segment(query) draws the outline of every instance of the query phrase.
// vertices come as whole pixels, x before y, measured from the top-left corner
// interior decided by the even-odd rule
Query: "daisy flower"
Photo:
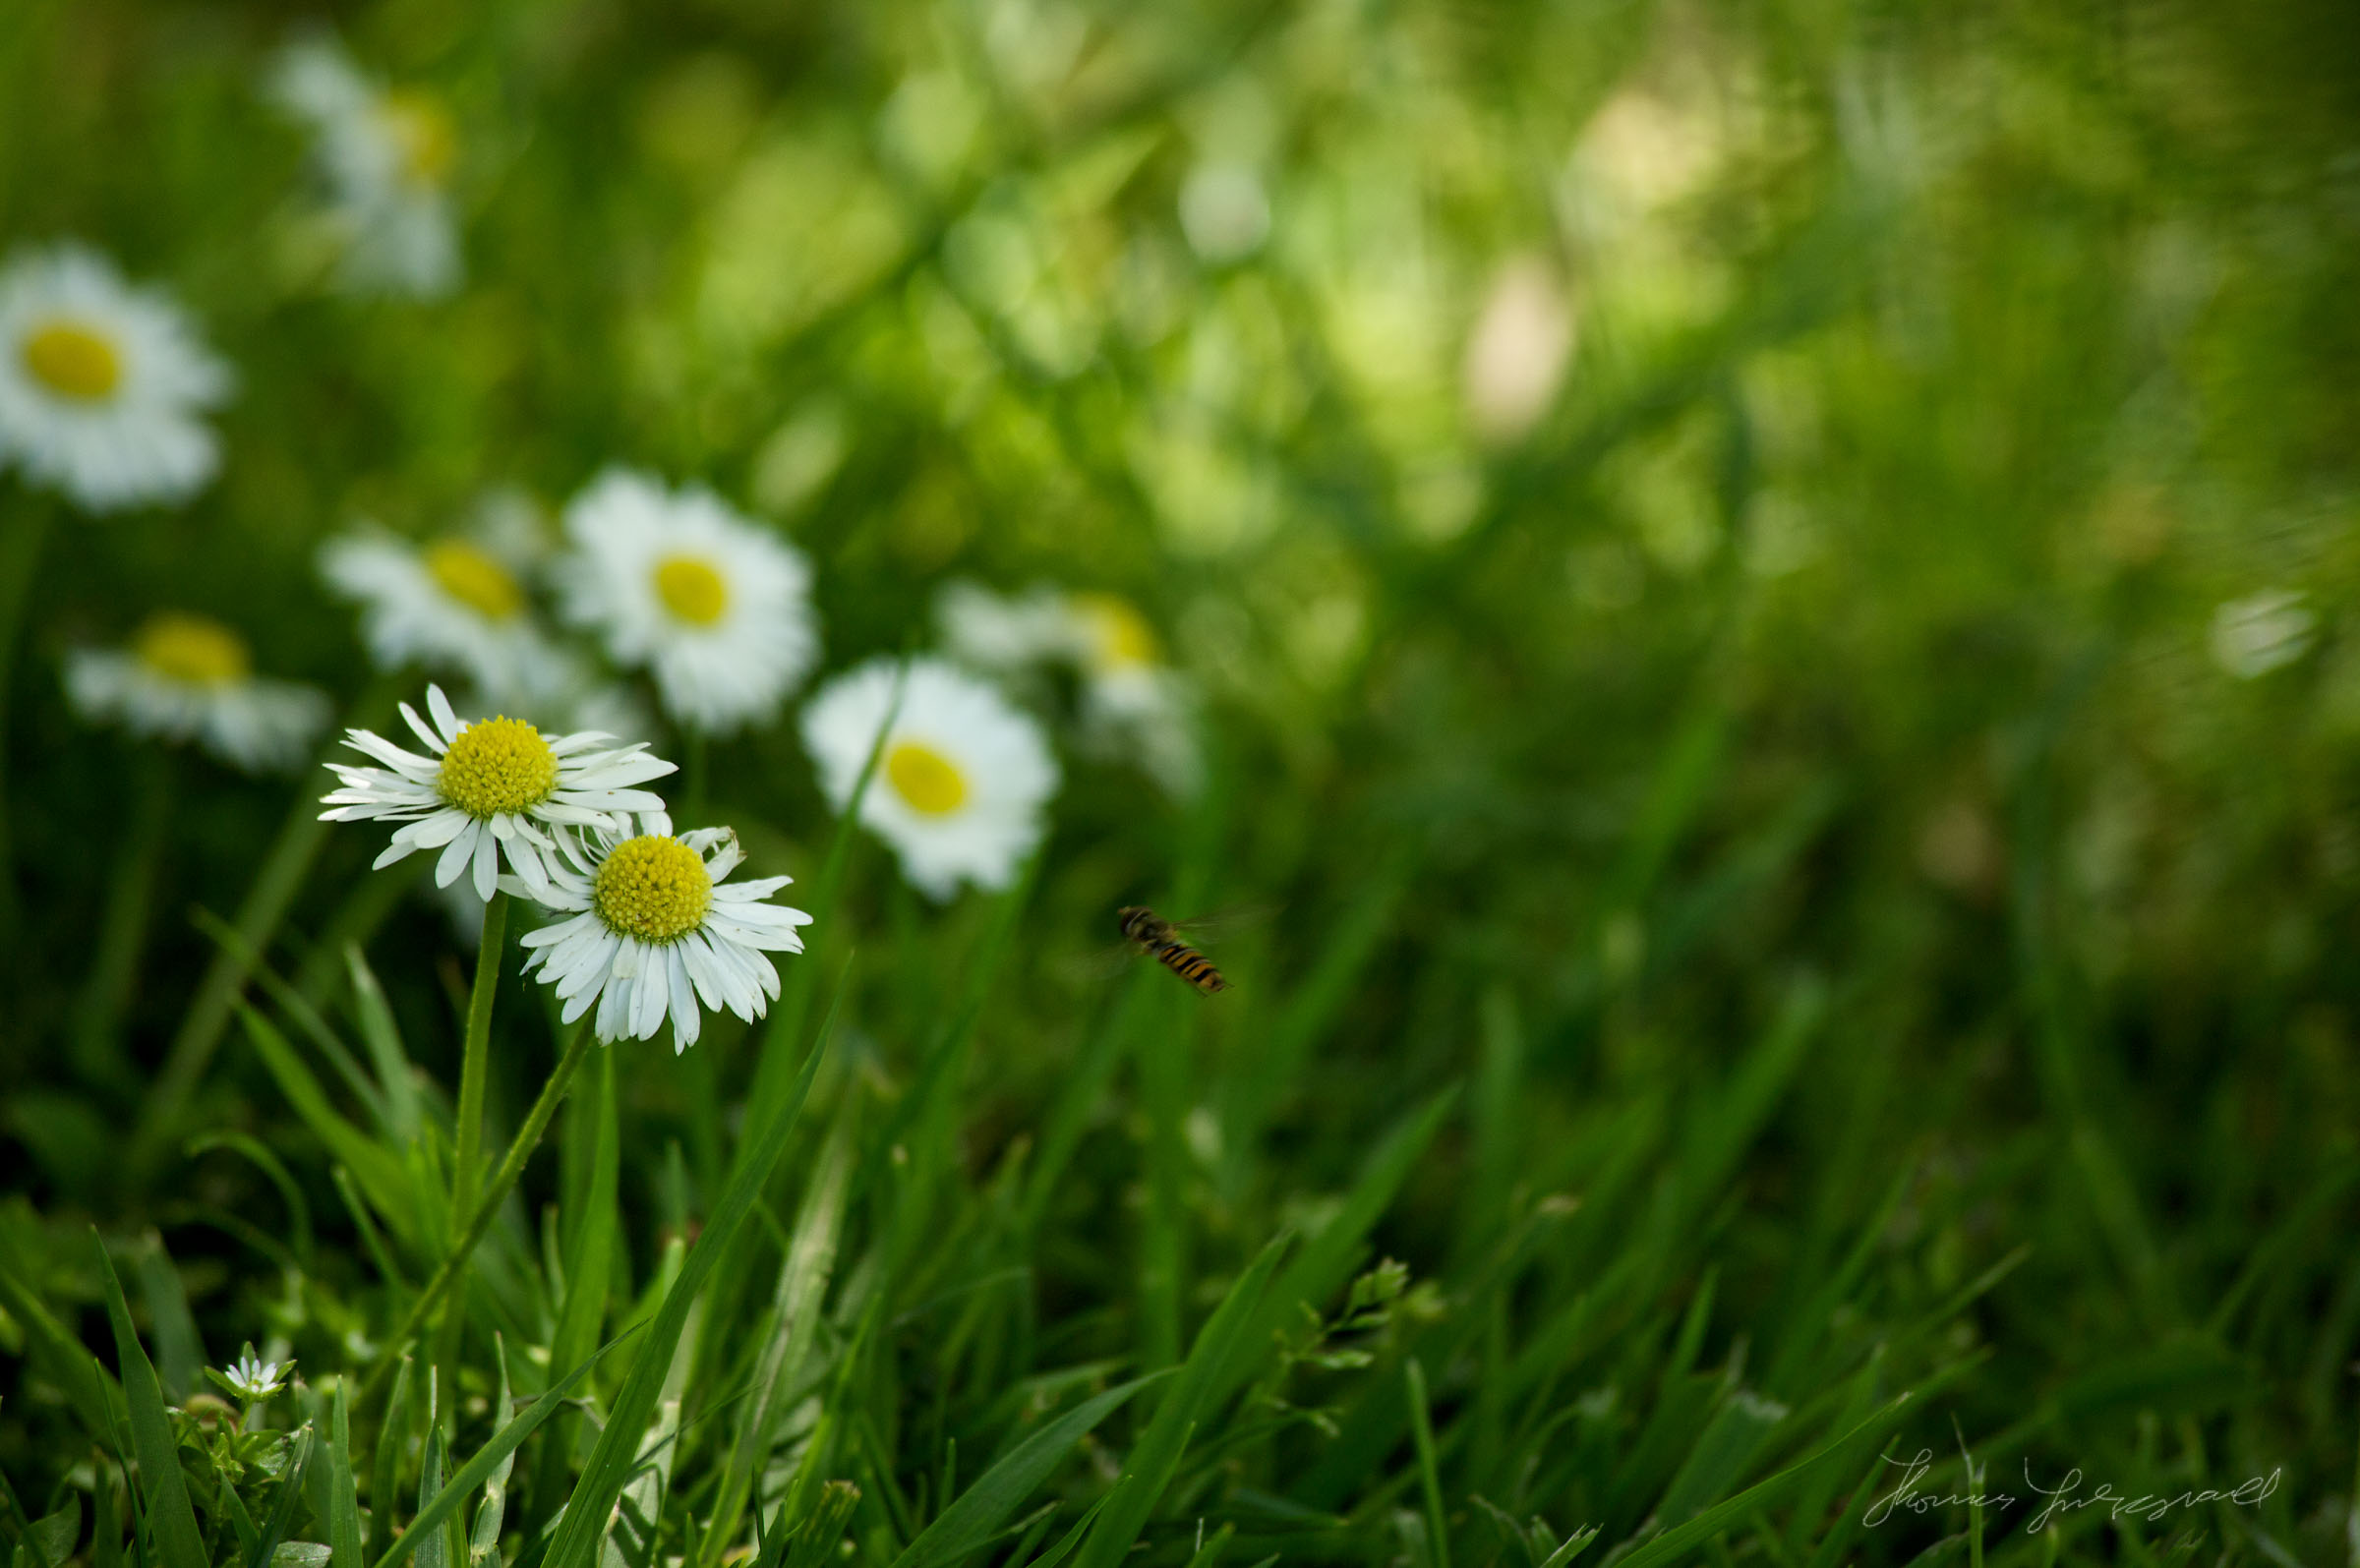
[[[563,523],[573,551],[557,567],[568,618],[599,633],[617,663],[651,669],[666,709],[686,726],[717,732],[771,716],[817,657],[817,635],[809,600],[810,572],[801,554],[728,509],[714,494],[694,486],[672,493],[644,474],[617,471],[600,477],[568,506]]]
[[[1059,784],[1059,771],[1036,725],[989,684],[938,659],[912,662],[895,707],[895,668],[890,661],[874,661],[828,683],[803,711],[801,729],[826,794],[840,810],[848,804],[872,749],[884,732],[878,770],[862,800],[860,819],[895,847],[907,879],[932,899],[948,900],[963,879],[985,889],[1005,888],[1044,831],[1043,807]]]
[[[206,751],[250,774],[285,769],[301,762],[331,715],[326,697],[313,686],[253,675],[250,650],[236,631],[207,617],[166,610],[150,617],[125,649],[74,651],[67,656],[64,678],[69,700],[87,721],[116,723],[136,734],[196,741]]]
[[[61,491],[87,510],[102,512],[147,502],[184,500],[210,480],[218,465],[218,440],[198,415],[226,397],[231,379],[225,367],[206,350],[181,311],[159,292],[129,286],[106,259],[76,244],[18,254],[0,271],[0,457],[15,461],[36,482]]]
[[[1181,674],[1161,662],[1158,640],[1143,614],[1125,599],[1101,592],[1079,592],[1068,596],[1071,634],[1084,679],[1083,716],[1086,735],[1100,751],[1128,751],[1174,795],[1192,795],[1201,782],[1202,768],[1194,727],[1192,696]]]
[[[461,279],[461,262],[448,187],[459,156],[455,123],[444,105],[419,90],[385,88],[365,77],[337,44],[314,37],[291,45],[281,53],[272,84],[273,94],[315,137],[315,155],[329,190],[331,221],[343,242],[342,282],[357,291],[434,298],[449,293]]]
[[[327,543],[321,552],[321,571],[334,589],[362,605],[362,638],[380,668],[395,668],[411,661],[457,668],[499,702],[560,685],[560,656],[533,621],[529,597],[516,567],[487,547],[460,536],[445,536],[419,547],[383,533],[353,534]]]
[[[1184,677],[1161,661],[1159,641],[1147,619],[1131,602],[1107,592],[1066,592],[1041,585],[1007,599],[969,582],[948,585],[936,605],[946,646],[961,662],[997,674],[1018,675],[1040,666],[1066,667],[1081,676],[1081,726],[1084,745],[1103,755],[1130,755],[1176,795],[1193,794],[1203,772],[1193,726],[1193,701]]]
[[[593,1027],[600,1041],[652,1038],[669,1016],[677,1054],[700,1038],[702,1009],[727,1009],[750,1023],[780,995],[780,978],[766,952],[803,952],[797,928],[811,922],[809,913],[764,900],[792,880],[784,876],[724,885],[743,857],[734,831],[723,827],[674,836],[668,816],[650,810],[640,814],[635,835],[627,824],[559,835],[560,853],[552,859],[550,886],[539,901],[571,917],[522,936],[526,972],[553,985],[568,1024],[597,1005]]]
[[[1065,657],[1073,649],[1073,623],[1064,597],[1047,586],[1036,586],[1022,596],[1004,597],[972,582],[953,582],[943,587],[936,604],[937,617],[946,646],[958,660],[980,669],[1003,674],[1016,673],[1043,661]]]
[[[366,729],[348,729],[346,744],[385,766],[368,768],[329,763],[344,786],[324,797],[323,821],[387,820],[401,824],[374,866],[383,868],[420,849],[441,849],[435,881],[445,887],[471,868],[475,891],[487,900],[496,889],[502,859],[529,896],[548,902],[557,842],[551,830],[562,827],[603,827],[630,812],[661,810],[661,799],[636,785],[676,771],[674,764],[647,754],[644,745],[601,746],[615,737],[597,730],[544,735],[531,724],[506,717],[461,722],[439,686],[428,686],[431,728],[406,702],[400,714],[432,755],[409,752]]]

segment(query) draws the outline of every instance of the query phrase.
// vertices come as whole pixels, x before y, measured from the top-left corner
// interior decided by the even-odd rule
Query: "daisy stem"
[[[20,914],[5,791],[7,777],[7,731],[14,662],[24,610],[55,503],[32,497],[17,508],[14,524],[0,529],[0,941],[13,953]]]
[[[461,1274],[502,1201],[517,1182],[594,1040],[588,1018],[573,1026],[563,1052],[494,1175],[464,1216],[453,1210],[458,1240],[421,1291],[395,1333],[382,1344],[377,1364],[367,1378],[355,1403],[364,1406],[383,1392],[404,1350],[416,1337]]]
[[[497,889],[485,905],[474,978],[468,1006],[456,1114],[455,1151],[451,1192],[452,1217],[468,1213],[476,1195],[482,1153],[482,1126],[488,1065],[490,1026],[503,950],[509,895]]]

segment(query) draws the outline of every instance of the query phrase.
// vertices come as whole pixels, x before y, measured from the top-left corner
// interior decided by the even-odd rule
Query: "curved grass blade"
[[[1037,1486],[1085,1434],[1143,1388],[1176,1373],[1177,1368],[1166,1368],[1126,1383],[1091,1399],[1041,1428],[999,1460],[909,1544],[895,1561],[892,1568],[941,1568],[984,1542],[1013,1509]]]
[[[1126,1458],[1123,1469],[1126,1485],[1119,1500],[1110,1505],[1082,1546],[1079,1568],[1111,1568],[1125,1559],[1163,1493],[1200,1420],[1232,1387],[1225,1375],[1247,1330],[1257,1319],[1269,1280],[1291,1237],[1284,1234],[1272,1240],[1235,1282],[1204,1327],[1148,1428]]]

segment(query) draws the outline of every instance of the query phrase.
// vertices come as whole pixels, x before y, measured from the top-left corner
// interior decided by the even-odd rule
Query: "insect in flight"
[[[1176,933],[1179,923],[1165,920],[1145,906],[1126,906],[1118,910],[1118,925],[1122,935],[1140,955],[1150,957],[1206,996],[1227,989],[1227,982],[1215,966],[1200,953],[1180,940]]]

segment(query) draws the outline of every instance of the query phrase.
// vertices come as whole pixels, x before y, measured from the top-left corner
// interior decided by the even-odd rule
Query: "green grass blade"
[[[291,1439],[281,1485],[271,1510],[259,1533],[254,1552],[249,1556],[247,1568],[270,1568],[272,1557],[291,1526],[296,1503],[301,1496],[307,1469],[317,1446],[317,1429],[306,1423]]]
[[[377,1560],[373,1568],[393,1568],[434,1531],[455,1515],[469,1494],[497,1475],[504,1477],[515,1449],[556,1411],[607,1354],[639,1330],[635,1327],[624,1332],[559,1380],[522,1413],[506,1423],[422,1507],[405,1532],[393,1540]]]
[[[344,951],[354,1001],[354,1014],[376,1073],[387,1132],[399,1142],[407,1142],[418,1134],[421,1118],[419,1097],[413,1074],[385,994],[358,946],[353,944]]]
[[[1905,1393],[1844,1434],[1804,1459],[1645,1542],[1619,1561],[1619,1568],[1650,1568],[1656,1564],[1694,1561],[1697,1547],[1704,1541],[1753,1514],[1776,1506],[1820,1465],[1855,1449],[1857,1444],[1871,1440],[1897,1422],[1912,1396]]]
[[[469,1539],[467,1568],[479,1568],[498,1562],[500,1536],[504,1516],[507,1487],[514,1464],[514,1446],[497,1460],[484,1480],[484,1500],[475,1514]],[[498,1389],[494,1410],[496,1418],[508,1416],[512,1405],[503,1339],[495,1334],[495,1358],[498,1368]],[[422,1496],[421,1511],[432,1501]]]
[[[1449,1568],[1447,1517],[1443,1498],[1426,1380],[1421,1364],[1414,1355],[1405,1361],[1404,1371],[1419,1476],[1427,1507],[1432,1559],[1436,1568]]]
[[[1119,1501],[1109,1506],[1083,1545],[1077,1568],[1111,1568],[1127,1556],[1164,1491],[1200,1420],[1210,1413],[1228,1392],[1241,1342],[1259,1320],[1267,1288],[1290,1238],[1283,1235],[1271,1241],[1232,1286],[1204,1327],[1149,1426],[1126,1458],[1123,1478],[1129,1481]]]
[[[122,1397],[118,1381],[87,1354],[78,1339],[63,1327],[27,1283],[26,1274],[0,1251],[0,1305],[23,1330],[33,1361],[65,1395],[90,1437],[110,1445],[114,1438],[113,1405]]]
[[[250,1007],[240,1004],[236,1010],[259,1056],[298,1115],[324,1141],[337,1160],[347,1166],[363,1192],[387,1225],[406,1240],[414,1239],[415,1225],[409,1201],[409,1178],[398,1158],[335,1111],[322,1086],[277,1028]]]
[[[379,1426],[372,1472],[372,1517],[361,1542],[364,1557],[383,1548],[392,1538],[393,1500],[397,1493],[397,1471],[411,1423],[410,1410],[416,1368],[413,1357],[401,1356]]]
[[[1012,1511],[1040,1484],[1088,1431],[1145,1387],[1175,1374],[1178,1368],[1167,1368],[1131,1381],[1086,1401],[1024,1440],[987,1470],[964,1494],[942,1511],[894,1561],[893,1568],[942,1568],[984,1542]]]
[[[838,1242],[853,1171],[854,1097],[848,1096],[839,1112],[800,1209],[782,1263],[769,1320],[774,1326],[756,1362],[752,1397],[746,1402],[705,1539],[704,1561],[711,1563],[731,1542],[772,1451],[785,1401],[809,1351],[824,1297],[834,1272]]]
[[[746,1217],[784,1150],[826,1047],[844,994],[846,976],[840,975],[836,994],[790,1096],[749,1140],[748,1157],[740,1161],[703,1233],[652,1321],[592,1454],[568,1501],[547,1560],[550,1568],[590,1568],[611,1512],[637,1465],[636,1441],[653,1417],[661,1387],[696,1297]]]
[[[161,1568],[209,1568],[177,1454],[177,1446],[155,1370],[136,1335],[122,1289],[102,1240],[93,1227],[91,1234],[106,1293],[105,1304],[116,1344],[119,1373],[144,1487],[146,1510]]]
[[[1025,1568],[1056,1568],[1073,1552],[1101,1512],[1126,1489],[1128,1480],[1118,1479],[1114,1485],[1086,1511],[1063,1537],[1037,1558],[1027,1564]]]
[[[364,1559],[355,1472],[351,1451],[349,1379],[339,1378],[334,1390],[330,1422],[327,1514],[331,1568],[362,1568]]]

